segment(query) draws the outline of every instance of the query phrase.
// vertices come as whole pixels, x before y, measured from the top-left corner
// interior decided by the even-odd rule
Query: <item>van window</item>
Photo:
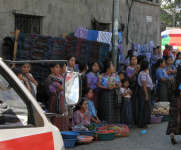
[[[13,88],[15,86],[11,86],[12,82],[11,85],[0,73],[0,128],[2,127],[21,126],[27,126],[28,124],[28,110],[27,106],[21,97],[16,91],[18,91]]]

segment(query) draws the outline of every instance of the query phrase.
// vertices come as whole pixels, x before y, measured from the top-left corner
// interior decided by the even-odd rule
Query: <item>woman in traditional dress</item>
[[[88,110],[88,101],[84,99],[81,99],[81,101],[79,103],[76,107],[73,114],[72,125],[72,129],[75,130],[83,130],[83,129],[87,130],[86,126],[90,125],[91,123],[91,115]]]
[[[165,65],[165,60],[163,59],[159,59],[157,63],[157,67],[158,66],[156,71],[157,87],[157,96],[160,102],[161,101],[168,101],[168,84],[169,78],[168,74],[170,72],[165,70],[166,63]]]
[[[81,77],[81,84],[82,88],[81,86],[82,90],[82,95],[80,96],[85,96],[83,94],[85,90],[87,87],[87,76],[86,76],[88,69],[88,65],[85,63],[81,63],[83,64],[79,64],[79,69]]]
[[[94,94],[93,100],[96,107],[97,109],[98,107],[98,101],[97,103],[98,97],[98,93],[99,91],[97,86],[98,82],[98,78],[99,66],[98,62],[95,62],[91,64],[90,68],[90,72],[86,75],[87,79],[87,86],[93,90]]]
[[[47,82],[49,93],[49,111],[53,113],[56,113],[62,115],[59,117],[54,117],[52,120],[53,124],[55,124],[61,131],[68,130],[69,130],[69,120],[67,108],[65,101],[64,92],[64,76],[66,65],[64,64],[51,64],[50,67],[51,73],[48,77]]]
[[[150,124],[151,118],[151,92],[153,89],[153,83],[151,78],[149,74],[149,63],[147,61],[143,61],[141,67],[141,71],[138,76],[138,86],[139,84],[138,93],[138,123],[138,127],[141,128],[147,128],[147,125]]]
[[[137,98],[136,100],[137,95],[137,91],[138,87],[137,82],[137,77],[140,69],[140,65],[138,65],[137,58],[136,56],[131,56],[130,59],[130,65],[127,67],[126,72],[128,79],[129,77],[130,85],[130,89],[131,89],[133,93],[132,98],[132,106],[133,118],[134,124],[137,124]]]
[[[120,109],[119,107],[115,107],[117,106],[116,99],[116,94],[115,90],[116,88],[120,88],[120,84],[119,77],[116,75],[113,63],[109,61],[105,64],[105,69],[103,74],[99,76],[98,86],[101,90],[100,96],[99,107],[98,107],[100,115],[101,120],[107,121],[109,123],[120,123]]]
[[[170,94],[169,99],[170,103],[169,120],[167,131],[167,135],[170,135],[172,145],[173,144],[177,144],[176,138],[175,135],[181,135],[181,66],[179,66],[177,70],[176,79],[176,86],[169,86],[170,88],[169,87]]]
[[[67,71],[73,72],[75,72],[73,71],[78,72],[78,69],[76,67],[76,57],[72,55],[68,57]]]

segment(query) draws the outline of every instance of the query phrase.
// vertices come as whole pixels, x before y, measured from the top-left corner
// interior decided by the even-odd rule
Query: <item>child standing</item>
[[[27,79],[23,78],[23,75],[21,71],[17,68],[13,68],[13,71],[19,79],[26,87],[31,93],[31,88]]]
[[[122,82],[122,79],[123,81],[126,77],[126,74],[123,72],[119,72],[118,74],[120,82]]]
[[[131,102],[132,92],[129,88],[129,80],[127,79],[123,79],[122,82],[122,87],[120,89],[120,93],[122,97],[122,102],[121,117],[121,123],[125,124],[129,126],[131,126],[133,124],[132,111],[132,104]]]
[[[30,64],[26,63],[25,65],[24,63],[21,67],[21,71],[24,79],[25,78],[27,80],[30,86],[32,95],[35,97],[36,97],[37,91],[38,82],[35,80],[33,76],[30,72],[31,68]]]

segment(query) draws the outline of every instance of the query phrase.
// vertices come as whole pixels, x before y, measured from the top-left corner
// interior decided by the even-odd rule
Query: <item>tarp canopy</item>
[[[166,44],[174,46],[175,49],[180,49],[181,51],[181,29],[171,29],[173,30],[168,30],[164,31],[161,33],[162,41],[162,46],[163,48]]]

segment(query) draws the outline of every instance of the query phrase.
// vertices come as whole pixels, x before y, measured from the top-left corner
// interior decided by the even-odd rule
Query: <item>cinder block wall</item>
[[[2,39],[7,36],[10,36],[10,32],[14,32],[15,26],[15,19],[14,12],[24,14],[43,16],[42,26],[42,30],[41,34],[54,36],[58,36],[63,33],[73,33],[78,26],[82,26],[86,28],[91,29],[91,19],[95,17],[97,20],[105,22],[112,22],[112,12],[113,0],[0,0],[0,46],[2,43]],[[131,17],[129,25],[129,44],[127,45],[125,40],[126,34],[127,36],[126,30],[128,23],[128,8],[127,1],[131,0],[120,0],[120,23],[123,23],[125,26],[123,33],[124,49],[126,54],[127,49],[130,47],[132,42],[136,42],[142,44],[144,44],[153,39],[156,44],[159,44],[160,38],[160,8],[158,4],[150,3],[143,0],[135,0],[131,12]],[[152,16],[152,22],[148,23],[146,21],[146,16]]]

